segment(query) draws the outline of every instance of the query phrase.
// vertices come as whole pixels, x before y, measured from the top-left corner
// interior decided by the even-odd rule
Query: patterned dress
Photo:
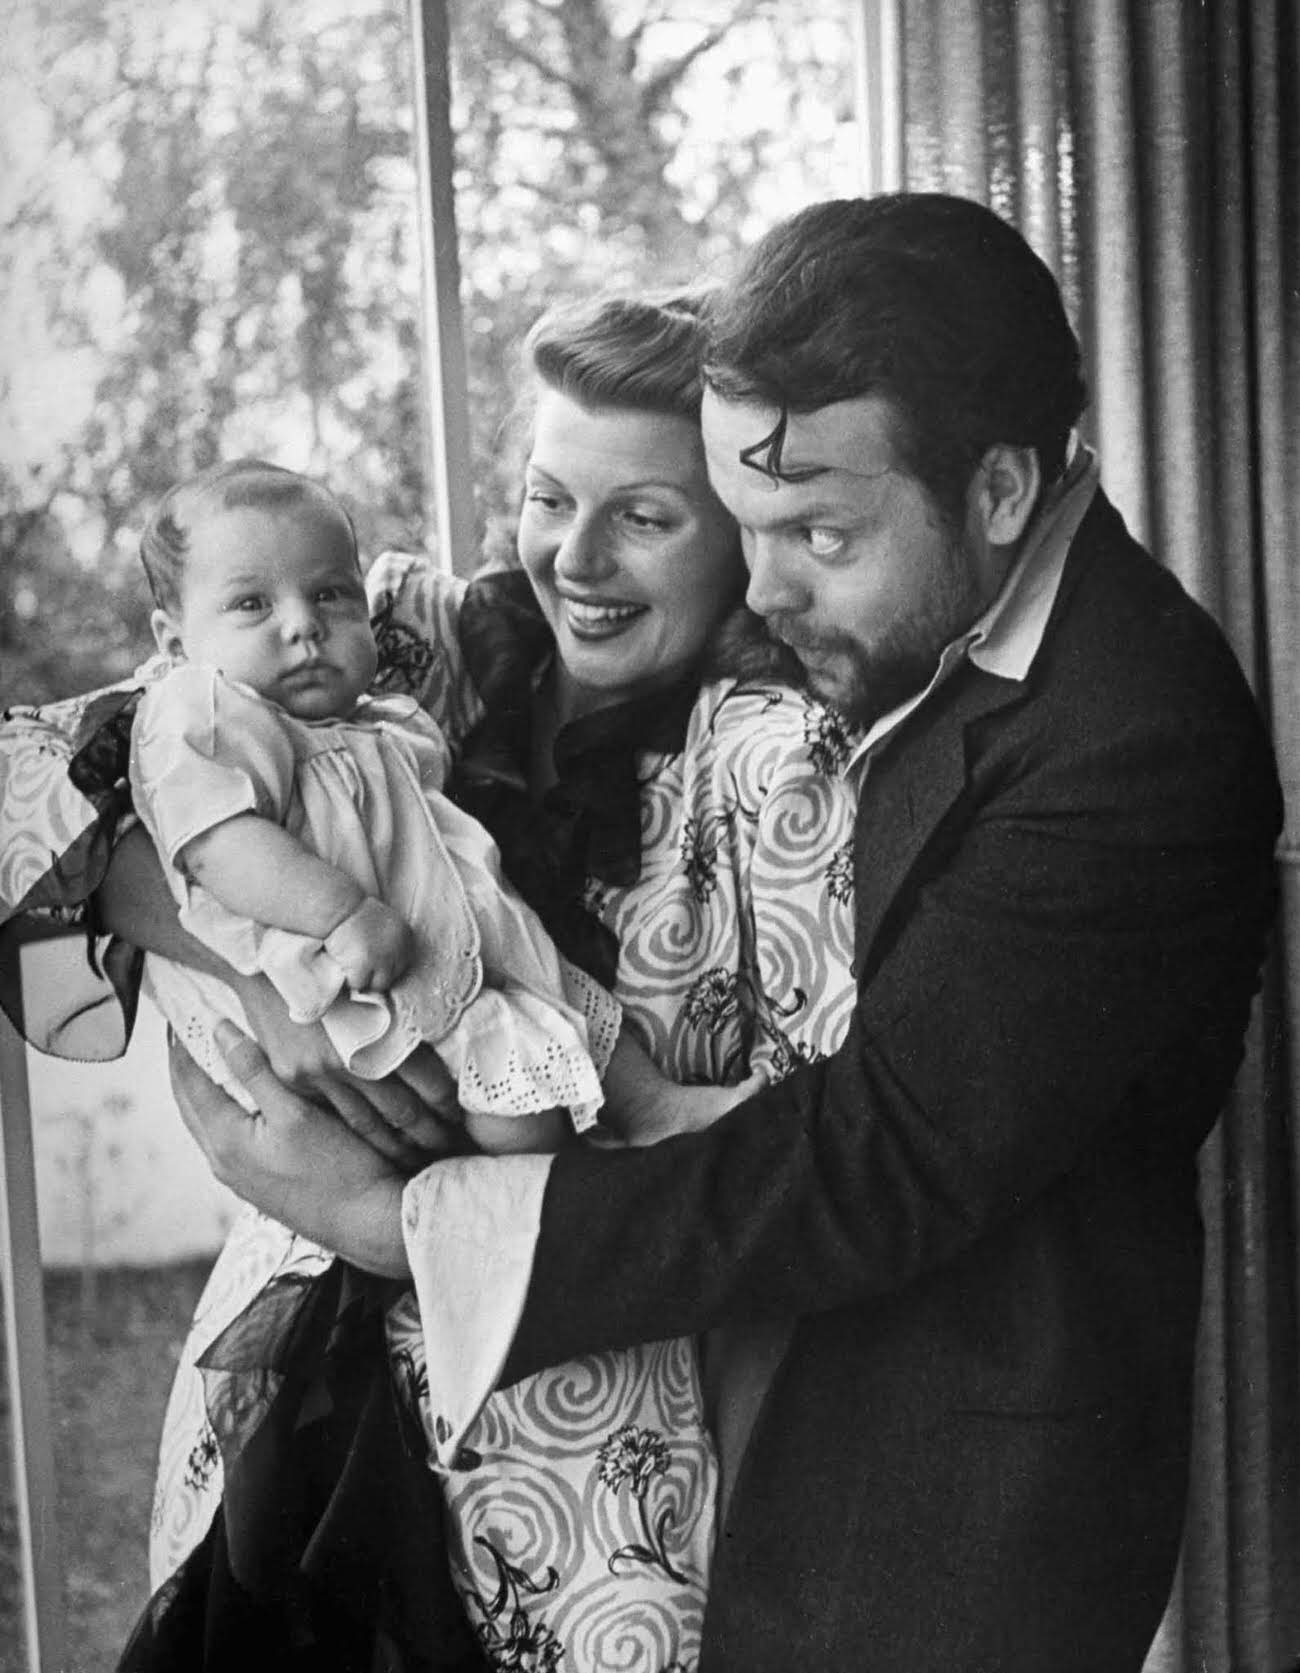
[[[681,748],[639,757],[641,872],[627,885],[591,878],[585,903],[615,937],[619,952],[615,993],[652,1056],[667,1074],[682,1082],[732,1082],[759,1064],[774,1078],[837,1047],[851,1015],[853,793],[840,775],[851,741],[836,716],[788,688],[722,681],[704,686],[691,708]],[[463,1466],[446,1477],[453,1576],[488,1661],[496,1667],[659,1673],[695,1667],[715,1529],[717,1460],[705,1420],[697,1358],[691,1341],[669,1341],[596,1356],[540,1373],[493,1395],[465,1439]],[[323,1271],[329,1255],[251,1212],[234,1227],[199,1306],[165,1418],[151,1547],[154,1584],[162,1582],[202,1536],[220,1499],[220,1457],[206,1417],[196,1358],[273,1276]],[[368,576],[391,690],[415,695],[456,748],[484,714],[459,652],[458,615],[465,587],[416,559],[386,558]],[[431,1445],[437,1440],[424,1396],[423,1342],[414,1304],[408,1298],[389,1315],[388,1330],[396,1376],[419,1407]]]

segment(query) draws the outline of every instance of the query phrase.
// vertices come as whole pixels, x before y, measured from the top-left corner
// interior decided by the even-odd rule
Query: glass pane
[[[407,6],[403,0],[20,0],[8,9],[0,110],[0,703],[40,701],[125,675],[150,649],[149,602],[134,548],[144,512],[175,479],[218,458],[257,453],[327,479],[355,513],[364,550],[430,544]],[[505,0],[493,6],[454,0],[456,183],[477,491],[490,554],[510,553],[519,463],[502,441],[515,396],[517,341],[548,301],[608,284],[678,285],[703,281],[776,218],[804,201],[857,190],[850,22],[842,0]],[[171,1106],[157,1025],[148,1026],[120,1066],[65,1070],[31,1058],[44,1240],[58,1267],[47,1280],[60,1517],[67,1572],[67,1666],[109,1666],[147,1595],[145,1556],[156,1441],[172,1366],[228,1204],[213,1196]],[[0,1643],[18,1643],[12,1484],[0,1462]],[[160,1208],[184,1204],[185,1233],[158,1224]]]
[[[854,107],[851,17],[844,0],[691,3],[687,0],[588,0],[582,4],[512,0],[490,6],[455,0],[452,7],[457,210],[478,488],[491,556],[509,556],[520,459],[503,441],[518,384],[515,355],[521,335],[549,302],[606,285],[677,285],[706,279],[783,214],[811,200],[859,191],[859,152]]]
[[[418,235],[406,0],[19,0],[6,8],[0,108],[0,705],[60,696],[126,675],[150,651],[149,602],[135,547],[144,512],[175,479],[220,457],[256,454],[325,478],[352,509],[365,551],[425,540],[425,444],[418,335]],[[157,1016],[143,1018],[127,1057],[109,1065],[67,1065],[29,1055],[46,1280],[67,1668],[78,1673],[113,1665],[148,1595],[147,1545],[159,1431],[170,1378],[200,1288],[231,1211],[172,1107]],[[7,1395],[0,1383],[0,1665],[21,1666],[16,1526]],[[28,990],[51,977],[29,968]]]
[[[356,514],[364,550],[424,537],[424,468],[417,317],[418,248],[409,79],[409,27],[402,0],[83,0],[7,7],[6,51],[0,77],[0,287],[6,324],[0,370],[0,702],[64,694],[125,674],[150,646],[147,597],[135,550],[142,514],[174,480],[223,456],[258,455],[326,478]]]

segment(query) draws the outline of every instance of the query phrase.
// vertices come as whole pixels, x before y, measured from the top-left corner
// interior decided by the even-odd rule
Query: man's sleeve
[[[897,1289],[971,1245],[1029,1204],[1129,1122],[1138,1143],[1191,1155],[1212,1122],[1237,1066],[1271,910],[1278,799],[1269,750],[1238,699],[1231,718],[1155,726],[1136,719],[1089,738],[1086,718],[1066,717],[1070,737],[1045,736],[986,778],[985,794],[911,883],[907,915],[862,988],[844,1047],[736,1110],[709,1131],[625,1154],[572,1149],[557,1158],[549,1178],[528,1295],[505,1378],[592,1350],[699,1331],[756,1309],[812,1313]],[[858,840],[871,841],[870,804]]]

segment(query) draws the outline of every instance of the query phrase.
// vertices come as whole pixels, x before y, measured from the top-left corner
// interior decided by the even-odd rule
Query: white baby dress
[[[438,726],[410,698],[365,699],[349,720],[302,721],[215,671],[182,664],[146,691],[134,722],[130,772],[135,807],[159,851],[185,927],[238,971],[268,976],[298,1021],[321,1021],[344,1063],[357,1075],[378,1079],[392,1070],[422,1041],[432,1044],[458,1081],[463,1109],[504,1116],[567,1106],[578,1128],[590,1125],[601,1102],[600,1078],[620,1026],[617,1003],[558,955],[535,915],[502,880],[496,846],[486,831],[441,793],[450,758]],[[415,931],[418,951],[411,969],[385,994],[352,994],[321,942],[238,916],[188,877],[179,857],[187,842],[233,816],[250,813],[275,821],[396,911]],[[201,1065],[247,1104],[247,1095],[231,1083],[212,1038],[212,1025],[222,1015],[249,1031],[238,998],[225,983],[171,962],[150,957],[145,974],[155,1001]]]

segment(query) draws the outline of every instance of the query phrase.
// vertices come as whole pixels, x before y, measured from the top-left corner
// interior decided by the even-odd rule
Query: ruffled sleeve
[[[165,862],[173,866],[184,845],[232,817],[249,812],[279,823],[287,810],[294,784],[295,753],[282,717],[263,699],[210,670],[182,664],[143,696],[133,727],[130,760],[130,783],[137,811]]]
[[[454,751],[483,714],[483,707],[460,649],[459,616],[467,582],[438,568],[427,555],[385,552],[377,558],[365,577],[372,621],[380,653],[379,672],[373,688],[377,694],[413,696],[444,732]]]

